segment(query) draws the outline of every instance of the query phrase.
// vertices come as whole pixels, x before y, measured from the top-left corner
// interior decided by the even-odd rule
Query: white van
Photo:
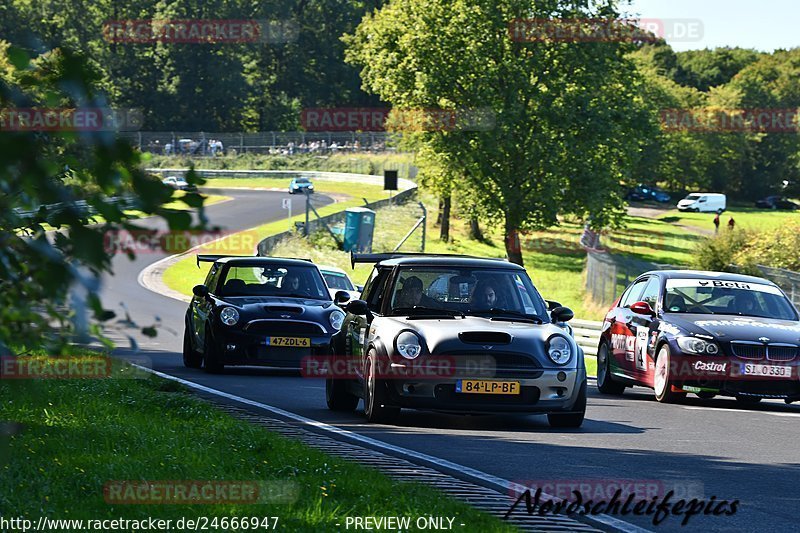
[[[693,193],[678,202],[677,207],[679,211],[708,212],[720,212],[726,210],[726,195],[718,193]]]

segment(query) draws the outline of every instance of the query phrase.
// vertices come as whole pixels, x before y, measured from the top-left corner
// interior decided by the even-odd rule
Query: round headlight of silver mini
[[[398,353],[403,357],[407,359],[414,359],[420,355],[421,351],[421,343],[419,337],[414,333],[410,331],[404,331],[399,334],[395,342]]]
[[[568,340],[564,337],[559,335],[555,335],[548,340],[547,345],[547,352],[550,359],[556,364],[563,365],[570,361],[572,354],[572,347]]]
[[[332,328],[337,331],[341,329],[345,315],[342,311],[338,310],[334,310],[329,316],[329,320]]]
[[[221,310],[220,314],[220,318],[223,323],[228,326],[232,326],[238,323],[240,317],[239,313],[235,308],[231,307],[226,307]]]

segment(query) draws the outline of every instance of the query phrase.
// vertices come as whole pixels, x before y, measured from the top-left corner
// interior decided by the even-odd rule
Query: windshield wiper
[[[529,315],[515,311],[498,308],[492,308],[487,310],[470,310],[469,313],[482,314],[487,314],[491,315],[493,319],[498,319],[509,318],[511,319],[527,321],[539,324],[543,324],[544,322],[541,318],[535,315]]]
[[[412,315],[417,313],[421,313],[433,315],[440,315],[450,317],[461,316],[463,319],[464,314],[459,311],[448,309],[443,309],[420,306],[415,306],[411,307],[402,307],[393,309],[393,313],[404,315]]]

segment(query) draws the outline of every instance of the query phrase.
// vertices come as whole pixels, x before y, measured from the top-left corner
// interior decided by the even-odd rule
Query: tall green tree
[[[360,67],[364,88],[400,109],[484,110],[492,118],[491,127],[411,132],[443,161],[453,162],[475,192],[477,201],[502,224],[509,260],[522,265],[517,233],[530,229],[546,228],[558,223],[559,213],[590,217],[595,226],[603,226],[621,213],[620,181],[627,180],[640,148],[640,139],[652,126],[638,96],[639,82],[634,64],[625,57],[632,47],[620,42],[519,42],[511,38],[508,24],[515,19],[617,18],[616,2],[504,0],[395,0],[364,19],[354,34],[347,37],[347,60]]]

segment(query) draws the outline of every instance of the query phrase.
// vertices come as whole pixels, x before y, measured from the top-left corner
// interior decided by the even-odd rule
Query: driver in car
[[[301,282],[300,278],[297,274],[293,273],[288,273],[283,277],[282,287],[283,291],[289,294],[302,294],[306,292],[305,287],[301,288]]]
[[[740,293],[735,296],[735,310],[740,314],[746,316],[756,314],[759,306],[754,296],[748,292],[742,291],[737,291]]]
[[[402,282],[402,288],[397,294],[395,308],[412,308],[416,306],[430,308],[437,308],[438,304],[435,300],[424,294],[423,289],[423,282],[418,276],[411,276]]]

